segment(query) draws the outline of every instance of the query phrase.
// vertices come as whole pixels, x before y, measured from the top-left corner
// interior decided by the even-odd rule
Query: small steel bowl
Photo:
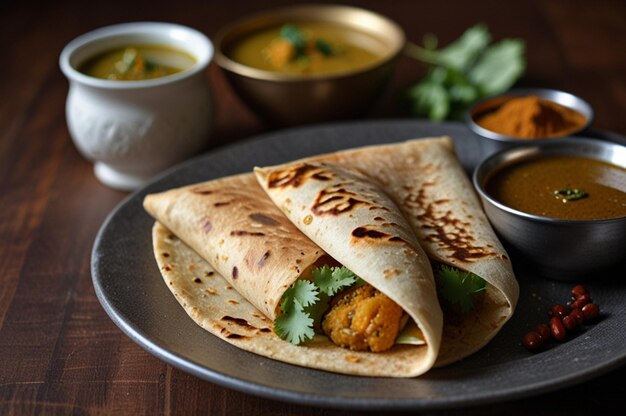
[[[376,13],[359,8],[335,5],[301,5],[272,10],[244,18],[222,29],[215,37],[216,53],[215,62],[224,70],[231,85],[243,102],[264,118],[274,124],[284,126],[350,118],[356,117],[366,111],[380,94],[392,74],[394,65],[405,44],[405,34],[396,23]],[[233,47],[243,38],[264,29],[298,22],[326,22],[371,36],[381,43],[381,57],[371,65],[335,74],[288,74],[263,70],[244,65],[232,59],[230,55]]]
[[[472,132],[479,136],[482,156],[486,157],[498,151],[515,146],[526,145],[530,142],[537,144],[568,136],[582,133],[591,125],[594,115],[592,107],[581,98],[569,93],[557,90],[549,89],[530,88],[528,89],[514,89],[502,94],[481,100],[472,105],[466,113],[466,122]],[[478,118],[502,105],[509,100],[516,97],[531,96],[531,95],[554,102],[563,106],[579,112],[587,118],[585,124],[575,131],[568,131],[565,135],[546,138],[536,138],[532,139],[513,137],[486,129],[476,122]]]
[[[626,253],[626,216],[612,219],[594,220],[565,220],[538,216],[519,211],[503,204],[491,197],[485,190],[485,184],[490,173],[507,164],[538,155],[567,155],[582,156],[600,160],[626,168],[626,146],[611,142],[582,138],[567,138],[562,140],[534,144],[504,150],[491,156],[479,164],[473,173],[473,183],[479,194],[485,211],[491,223],[499,235],[515,249],[533,262],[546,277],[561,280],[570,280],[590,278],[600,271],[611,268],[624,260]]]

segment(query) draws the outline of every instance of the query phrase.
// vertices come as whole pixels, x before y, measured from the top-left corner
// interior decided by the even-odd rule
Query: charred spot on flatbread
[[[265,236],[265,233],[261,232],[254,232],[243,230],[234,230],[230,232],[231,237],[232,236],[247,236],[260,237]]]
[[[439,205],[444,205],[450,200],[442,199],[431,201],[427,194],[427,188],[435,185],[433,183],[425,183],[423,187],[417,190],[410,190],[404,201],[404,205],[410,208],[418,221],[423,232],[425,240],[438,246],[442,249],[450,253],[450,258],[463,262],[472,262],[496,254],[493,250],[478,244],[470,229],[471,224],[458,218],[452,210],[443,210]]]
[[[221,319],[222,321],[231,322],[239,326],[252,328],[256,329],[254,326],[250,325],[248,321],[244,319],[228,316],[223,316]]]
[[[327,181],[332,179],[332,173],[320,166],[316,166],[311,164],[303,163],[285,169],[271,172],[268,178],[268,186],[270,189],[275,188],[288,187],[290,186],[296,188],[303,184],[310,179],[314,179],[320,181]]]
[[[212,229],[212,223],[209,218],[205,217],[203,217],[200,222],[201,229],[206,233],[209,233]]]
[[[209,195],[213,193],[213,190],[209,189],[206,189],[205,187],[199,186],[201,187],[196,187],[191,189],[190,191],[195,194],[204,195]]]
[[[262,256],[257,263],[258,267],[260,268],[264,266],[267,260],[270,256],[270,250],[267,250]]]
[[[358,205],[371,205],[370,203],[357,198],[355,193],[347,190],[340,184],[323,189],[318,194],[312,206],[311,210],[314,214],[319,216],[326,215],[339,215],[353,210]]]
[[[351,234],[356,240],[361,239],[372,239],[380,241],[386,241],[393,242],[406,243],[406,241],[400,237],[382,231],[375,229],[361,226],[354,229]]]
[[[352,232],[352,236],[359,238],[365,238],[380,239],[385,237],[389,237],[389,234],[373,229],[369,229],[365,227],[356,227]]]
[[[226,326],[220,328],[220,332],[228,338],[234,338],[251,336],[255,333],[262,332],[266,333],[271,331],[271,329],[267,327],[258,327],[249,323],[246,319],[225,315],[219,321]],[[246,335],[239,333],[243,331]]]
[[[253,213],[249,215],[249,218],[258,223],[265,225],[273,226],[276,225],[280,225],[280,223],[276,220],[269,216],[261,213]]]

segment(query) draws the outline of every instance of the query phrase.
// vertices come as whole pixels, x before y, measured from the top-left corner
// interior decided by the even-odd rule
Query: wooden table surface
[[[0,4],[0,414],[212,414],[306,415],[343,414],[339,410],[318,409],[260,398],[217,386],[171,367],[137,346],[114,325],[96,299],[90,273],[90,253],[95,236],[106,215],[128,194],[101,186],[92,173],[92,165],[78,153],[67,132],[64,107],[68,84],[58,68],[58,55],[65,44],[76,36],[100,26],[129,21],[169,21],[194,27],[211,37],[223,25],[241,15],[288,1],[252,1],[220,2],[165,1],[139,2],[112,0],[102,1],[8,1]],[[596,109],[595,127],[626,135],[626,2],[620,1],[477,1],[369,1],[345,1],[383,13],[400,23],[412,41],[419,41],[426,32],[434,32],[443,44],[456,38],[466,28],[478,22],[487,22],[495,38],[520,37],[527,41],[528,71],[519,85],[563,89],[584,97]],[[473,414],[581,414],[626,403],[625,366],[576,386],[532,398],[470,409]],[[271,130],[241,103],[226,84],[220,70],[212,64],[208,73],[218,107],[211,148]],[[397,99],[402,90],[425,74],[422,66],[405,58],[399,61],[394,79],[384,95],[365,117],[370,118],[407,117]],[[461,414],[458,409],[446,414]]]

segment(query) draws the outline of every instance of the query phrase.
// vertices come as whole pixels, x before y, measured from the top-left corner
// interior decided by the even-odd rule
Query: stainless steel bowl
[[[397,24],[382,15],[355,7],[322,4],[318,5],[298,5],[268,11],[244,18],[222,29],[215,38],[216,52],[216,63],[224,70],[230,84],[244,102],[262,117],[276,125],[293,125],[356,117],[368,109],[381,92],[392,74],[395,63],[405,44],[405,34]],[[371,65],[339,73],[314,75],[308,74],[290,74],[263,70],[244,65],[231,58],[231,50],[242,39],[262,29],[298,22],[326,22],[344,27],[349,31],[368,34],[383,45],[381,57]]]
[[[499,202],[486,193],[484,185],[489,174],[495,170],[509,163],[534,156],[551,154],[583,156],[604,161],[626,168],[626,147],[612,142],[581,138],[569,139],[547,142],[509,149],[496,153],[482,162],[475,170],[473,176],[473,183],[479,194],[486,214],[497,232],[516,249],[531,260],[548,277],[560,280],[569,280],[589,278],[593,277],[595,272],[612,267],[624,260],[626,256],[626,216],[613,219],[595,220],[565,220],[538,216],[516,210]]]
[[[481,116],[488,112],[493,110],[512,98],[533,95],[543,99],[551,101],[579,112],[586,117],[586,123],[579,129],[575,131],[568,131],[567,135],[579,134],[585,131],[591,124],[594,117],[594,113],[592,108],[586,101],[579,97],[569,93],[552,89],[528,88],[530,89],[514,89],[500,95],[487,98],[477,102],[466,112],[466,122],[471,130],[480,137],[481,153],[484,158],[498,151],[516,146],[527,145],[531,140],[533,144],[540,144],[547,141],[552,141],[560,137],[528,139],[514,137],[502,134],[486,129],[478,124],[476,120]]]

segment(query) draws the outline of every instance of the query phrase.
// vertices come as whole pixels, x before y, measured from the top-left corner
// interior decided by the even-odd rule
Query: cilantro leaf
[[[339,292],[343,288],[350,286],[356,282],[357,276],[350,270],[344,267],[333,267],[331,268],[326,265],[322,267],[314,269],[312,272],[313,281],[320,291],[322,293],[332,296]]]
[[[306,38],[304,34],[296,25],[290,24],[286,24],[281,27],[280,32],[280,36],[288,41],[297,47],[304,47],[306,43]]]
[[[425,116],[434,121],[440,121],[445,119],[449,112],[450,100],[444,86],[428,79],[415,85],[409,90],[409,94],[412,99],[412,112],[416,115],[421,116]]]
[[[314,304],[310,305],[309,307],[305,308],[305,312],[308,313],[313,320],[313,328],[316,330],[320,330],[323,316],[327,312],[330,307],[330,302],[332,297],[322,292],[319,293],[320,300]]]
[[[463,313],[466,313],[473,308],[473,300],[472,295],[486,290],[486,283],[484,279],[468,271],[462,271],[453,267],[442,265],[437,274],[437,278],[436,282],[438,291],[443,298],[451,304],[458,305]]]
[[[486,26],[481,23],[470,28],[463,33],[461,37],[444,48],[436,50],[437,39],[434,35],[430,34],[424,37],[425,45],[423,48],[414,44],[408,44],[407,49],[407,54],[416,59],[429,64],[436,65],[461,71],[468,69],[488,44],[491,38]]]
[[[297,299],[293,299],[289,312],[283,314],[276,319],[274,323],[274,328],[275,332],[279,337],[288,341],[293,344],[297,345],[313,338],[315,334],[313,328],[313,320],[308,313],[303,310],[303,307]]]
[[[280,37],[286,40],[293,45],[296,51],[297,56],[303,55],[306,47],[307,42],[307,38],[305,34],[295,25],[291,24],[286,24],[281,27],[280,32]]]
[[[283,295],[280,306],[282,313],[274,322],[274,331],[280,337],[296,345],[306,341],[312,339],[315,333],[314,328],[319,328],[323,316],[329,307],[331,297],[341,290],[356,284],[362,285],[363,281],[346,267],[330,267],[326,265],[312,270],[312,281],[304,280],[297,280]]]
[[[333,48],[330,43],[326,41],[323,39],[317,39],[315,42],[316,49],[325,56],[330,56],[334,54],[334,52]]]
[[[282,311],[288,313],[294,305],[294,300],[298,302],[298,304],[304,308],[313,304],[319,300],[318,294],[318,290],[313,283],[305,280],[298,280],[289,288],[285,292],[282,299],[281,306]]]
[[[467,29],[460,38],[436,52],[437,56],[436,60],[437,64],[450,68],[462,71],[468,69],[471,65],[483,51],[490,41],[491,37],[485,25],[479,24]]]
[[[484,95],[498,94],[509,89],[522,74],[525,68],[525,62],[524,58],[525,44],[522,40],[516,39],[506,39],[486,49],[481,58],[471,69],[468,73],[468,77],[471,82],[479,87]]]
[[[505,39],[490,46],[491,36],[487,28],[483,23],[467,29],[460,38],[445,47],[437,49],[437,38],[431,34],[424,37],[424,47],[408,43],[406,49],[407,55],[428,65],[430,69],[425,77],[407,90],[406,98],[412,112],[415,116],[428,118],[434,121],[440,121],[446,119],[462,119],[468,106],[476,100],[503,92],[510,88],[522,74],[526,65],[524,57],[525,43],[518,39]]]

